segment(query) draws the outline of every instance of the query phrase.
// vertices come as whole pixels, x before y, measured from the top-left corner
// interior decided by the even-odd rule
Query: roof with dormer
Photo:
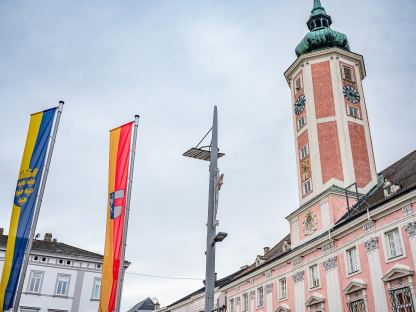
[[[33,241],[32,252],[39,252],[52,253],[56,255],[69,256],[81,256],[89,258],[92,258],[97,260],[102,261],[103,257],[101,254],[95,253],[63,243],[59,242],[41,240],[35,239]],[[6,235],[0,235],[0,248],[6,248],[8,236]]]

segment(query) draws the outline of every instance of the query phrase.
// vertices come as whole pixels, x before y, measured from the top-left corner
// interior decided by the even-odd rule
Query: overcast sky
[[[295,59],[294,50],[307,31],[306,23],[313,0],[141,1],[0,1],[0,143],[0,226],[8,229],[16,181],[29,120],[29,114],[56,105],[61,98],[65,103],[37,231],[41,233],[50,232],[60,241],[99,253],[103,253],[106,215],[109,129],[131,120],[135,114],[141,114],[126,258],[132,262],[128,272],[163,276],[204,278],[205,266],[204,250],[205,245],[208,185],[208,163],[181,157],[188,147],[194,146],[210,127],[213,105],[218,105],[220,149],[227,154],[218,164],[225,175],[225,182],[220,195],[219,230],[229,232],[229,237],[217,247],[217,273],[222,277],[253,261],[265,246],[272,246],[288,233],[287,215],[298,207],[297,184],[290,93],[283,73]],[[323,0],[324,6],[333,19],[333,28],[347,34],[352,51],[365,55],[367,75],[364,86],[378,171],[415,149],[415,79],[416,4],[414,0],[381,1],[367,0]],[[203,286],[201,281],[148,278],[127,274],[124,288],[123,305],[124,310],[148,296],[156,296],[164,306]]]

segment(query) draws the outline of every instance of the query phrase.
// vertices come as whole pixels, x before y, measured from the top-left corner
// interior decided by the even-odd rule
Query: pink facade
[[[354,163],[354,170],[356,177],[358,186],[363,187],[367,185],[371,181],[371,177],[370,162],[368,156],[368,151],[365,137],[364,126],[353,122],[349,122],[348,124],[351,143],[353,159]]]
[[[322,175],[323,183],[328,182],[332,178],[339,179],[337,180],[343,181],[342,163],[339,144],[338,133],[337,125],[335,121],[330,121],[332,122],[321,123],[317,125],[319,145],[320,157],[322,171]]]
[[[334,100],[330,68],[330,65],[328,61],[319,63],[312,64],[312,76],[314,96],[316,118],[322,118],[326,117],[335,116]]]
[[[286,218],[290,226],[290,233],[262,256],[258,256],[253,264],[240,270],[219,283],[217,294],[226,303],[217,305],[218,311],[226,309],[230,312],[385,312],[414,312],[416,304],[415,286],[416,278],[416,167],[416,151],[412,152],[381,172],[376,171],[367,113],[361,81],[366,75],[363,57],[350,51],[344,46],[329,46],[308,51],[311,45],[326,42],[322,37],[322,42],[318,40],[297,47],[298,58],[284,74],[292,91],[294,132],[297,168],[299,176],[299,206]],[[310,16],[308,27],[327,27],[331,21],[325,13]],[[319,1],[315,1],[319,13],[323,10]],[[177,305],[167,308],[171,311],[176,310]],[[301,117],[306,122],[299,124]],[[299,101],[302,96],[305,102]]]

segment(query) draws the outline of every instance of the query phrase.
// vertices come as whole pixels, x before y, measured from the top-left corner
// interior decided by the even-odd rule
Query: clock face
[[[360,96],[358,91],[353,87],[349,85],[347,85],[343,87],[343,93],[346,99],[350,102],[354,104],[356,104],[360,102]]]
[[[301,95],[296,101],[294,107],[294,111],[296,115],[298,115],[304,110],[306,99],[304,95]]]

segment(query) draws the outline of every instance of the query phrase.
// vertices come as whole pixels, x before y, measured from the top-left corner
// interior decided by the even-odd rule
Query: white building
[[[102,255],[91,252],[59,242],[55,239],[52,239],[52,234],[46,233],[43,240],[39,239],[34,240],[29,264],[24,284],[20,305],[20,312],[73,312],[80,311],[85,312],[92,311],[96,312],[98,309],[101,281],[101,277]],[[7,240],[7,236],[2,234],[4,229],[0,228],[0,270],[3,269]]]

